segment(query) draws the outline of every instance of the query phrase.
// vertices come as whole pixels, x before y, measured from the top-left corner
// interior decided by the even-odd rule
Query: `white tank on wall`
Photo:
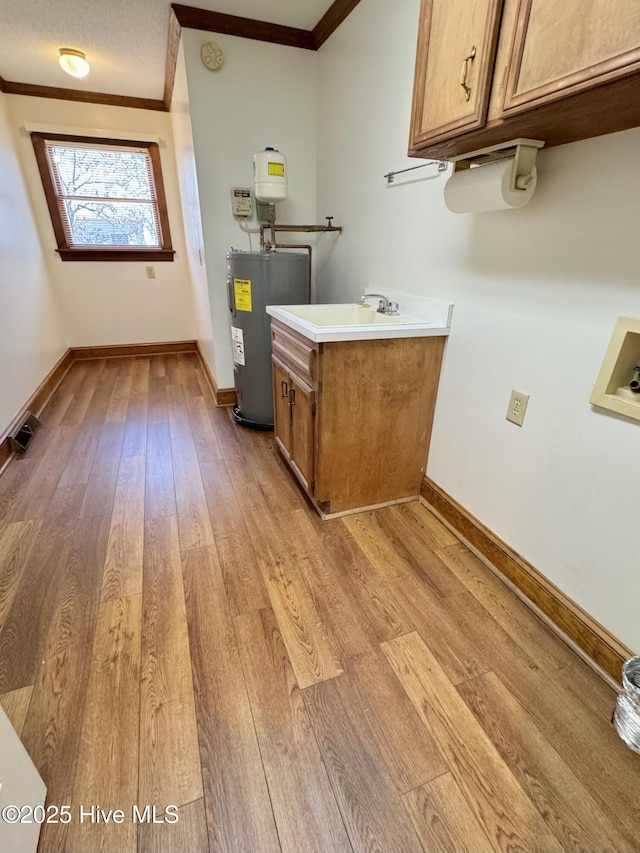
[[[287,168],[285,155],[272,148],[266,148],[265,150],[254,155],[255,196],[259,201],[271,203],[285,200],[288,194],[287,185]]]

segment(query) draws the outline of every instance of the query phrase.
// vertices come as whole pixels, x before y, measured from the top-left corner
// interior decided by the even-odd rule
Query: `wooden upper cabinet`
[[[531,108],[622,76],[640,68],[640,0],[519,0],[503,103],[503,112]]]
[[[502,5],[502,0],[422,0],[420,15],[413,98],[410,146],[416,149],[430,142],[481,127],[485,123]]]
[[[640,126],[640,0],[422,0],[414,85],[409,155],[446,160],[522,137],[542,140],[549,147]],[[475,45],[475,59],[462,63]],[[461,81],[470,89],[469,101]]]

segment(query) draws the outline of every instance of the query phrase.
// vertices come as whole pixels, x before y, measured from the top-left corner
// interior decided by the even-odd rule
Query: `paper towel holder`
[[[525,138],[518,138],[499,144],[483,148],[461,155],[450,158],[454,165],[454,172],[469,168],[473,165],[479,165],[498,160],[513,159],[510,181],[510,190],[515,191],[526,191],[533,178],[533,174],[538,150],[545,145],[545,141]]]

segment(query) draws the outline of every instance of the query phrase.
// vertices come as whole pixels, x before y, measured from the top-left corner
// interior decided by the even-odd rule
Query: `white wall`
[[[3,708],[0,708],[0,775],[2,779],[2,788],[0,792],[0,809],[19,803],[32,809],[44,806],[47,794],[47,788]],[[38,838],[40,834],[40,827],[36,821],[20,821],[16,823],[4,822],[0,836],[0,853],[34,853],[38,848]]]
[[[186,253],[192,286],[197,338],[200,343],[202,352],[214,376],[216,372],[210,302],[209,298],[200,202],[198,187],[183,41],[181,39],[177,61],[171,111],[176,158],[186,244]]]
[[[47,789],[35,766],[3,708],[0,707],[0,776],[3,782],[0,792],[0,809],[17,803],[33,808],[44,806]],[[0,835],[0,853],[30,853],[37,850],[40,827],[36,821],[11,823],[3,821],[3,829]]]
[[[99,345],[193,339],[196,333],[189,265],[187,261],[173,142],[171,116],[159,112],[12,95],[7,97],[9,117],[36,220],[44,257],[55,287],[63,319],[67,341],[70,346]],[[156,134],[160,139],[160,151],[173,246],[176,251],[175,261],[155,263],[156,279],[147,279],[144,262],[64,262],[60,260],[30,137],[24,129],[25,123],[70,127],[105,129],[117,132]]]
[[[539,186],[531,203],[521,210],[462,216],[448,213],[441,195],[446,177],[427,167],[405,185],[386,186],[383,173],[417,163],[406,158],[419,0],[363,0],[319,52],[318,207],[333,212],[346,230],[332,250],[321,253],[317,283],[322,302],[355,298],[367,283],[455,302],[453,331],[446,347],[427,475],[634,650],[640,651],[640,578],[635,542],[640,471],[640,424],[592,408],[587,401],[618,314],[640,315],[638,224],[640,220],[640,129],[544,151],[539,156]],[[532,395],[523,429],[504,421],[511,388]]]
[[[311,51],[228,36],[186,29],[182,31],[202,218],[212,324],[216,380],[219,387],[234,387],[226,285],[226,253],[231,247],[248,250],[249,242],[231,215],[230,190],[232,186],[253,186],[252,162],[254,153],[272,145],[288,155],[289,199],[277,207],[278,222],[284,223],[313,224],[316,216],[316,54]],[[219,72],[209,72],[200,61],[200,45],[213,39],[223,49],[224,65]],[[282,235],[286,242],[307,243],[308,239],[289,239],[289,235]],[[253,235],[253,249],[259,248],[258,235]]]
[[[7,114],[7,96],[0,93],[0,434],[9,426],[22,407],[66,349],[66,343],[53,289],[40,246],[32,212],[30,208]]]

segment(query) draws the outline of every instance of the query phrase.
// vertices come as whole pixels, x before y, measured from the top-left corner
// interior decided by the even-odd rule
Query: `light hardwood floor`
[[[76,362],[52,399],[31,448],[0,477],[0,698],[49,788],[48,803],[72,806],[72,823],[43,826],[40,851],[217,851],[223,853],[329,851],[640,851],[640,759],[621,743],[609,723],[616,695],[420,504],[408,504],[321,523],[274,451],[272,435],[238,428],[224,409],[216,409],[194,353]],[[178,823],[134,823],[131,806],[177,806]],[[78,810],[92,805],[125,811],[124,823],[80,823]]]

